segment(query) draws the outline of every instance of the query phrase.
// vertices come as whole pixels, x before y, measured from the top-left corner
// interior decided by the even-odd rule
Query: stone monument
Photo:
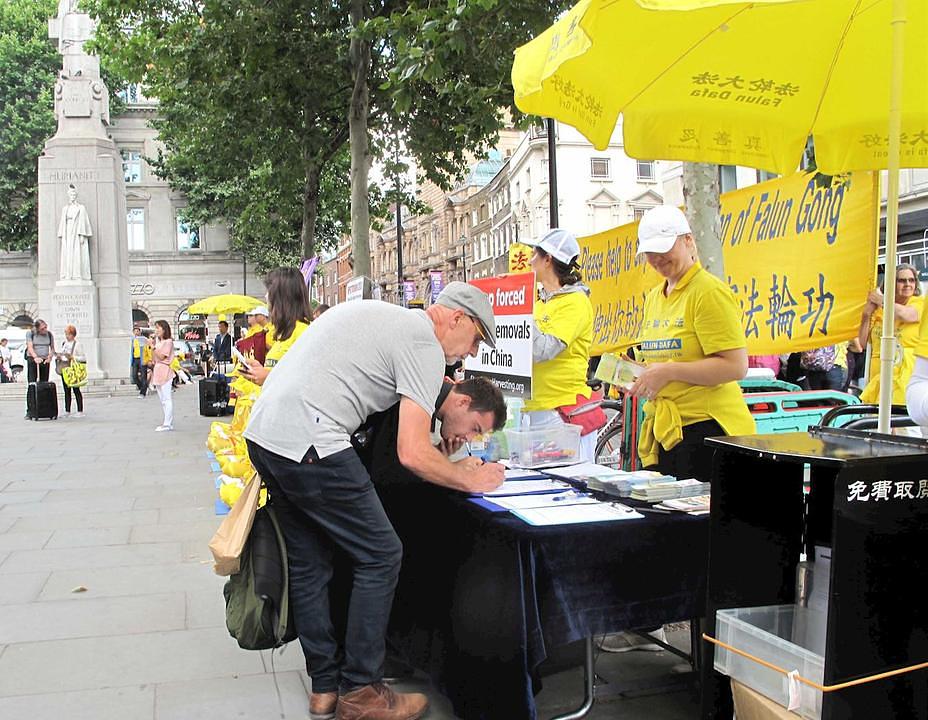
[[[125,194],[121,153],[106,131],[109,121],[109,93],[99,73],[99,59],[84,52],[84,45],[92,36],[96,25],[91,17],[77,9],[75,0],[60,0],[57,17],[49,19],[49,34],[62,56],[62,66],[54,91],[57,132],[46,144],[38,163],[38,294],[40,314],[48,318],[52,330],[62,339],[65,325],[74,324],[88,357],[88,373],[91,378],[128,378],[128,353],[131,319]]]

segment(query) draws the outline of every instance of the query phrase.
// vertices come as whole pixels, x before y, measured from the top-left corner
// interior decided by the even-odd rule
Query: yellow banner
[[[726,278],[740,306],[750,355],[791,353],[847,340],[857,335],[861,310],[869,290],[875,287],[877,198],[876,174],[863,172],[834,178],[829,186],[820,186],[812,175],[800,173],[724,194],[721,199],[721,233]],[[620,351],[636,343],[640,328],[645,294],[662,280],[642,257],[636,257],[637,223],[632,223],[580,239],[580,260],[584,281],[589,285],[595,313],[591,354]]]
[[[532,271],[530,263],[532,252],[532,247],[516,242],[509,247],[509,260],[508,273],[512,274],[523,273]]]

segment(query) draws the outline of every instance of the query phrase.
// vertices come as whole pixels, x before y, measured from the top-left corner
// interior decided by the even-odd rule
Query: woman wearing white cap
[[[539,298],[534,307],[533,372],[532,399],[524,403],[532,429],[565,423],[559,408],[564,412],[590,400],[592,391],[586,383],[594,313],[589,297],[589,289],[582,283],[577,261],[579,246],[574,235],[562,229],[553,229],[539,241],[525,243],[534,247],[531,266],[540,285]],[[583,427],[586,434],[582,435],[580,453],[583,461],[595,461],[595,426]]]
[[[710,436],[754,434],[756,428],[737,382],[745,376],[747,368],[746,342],[738,308],[729,287],[700,266],[692,232],[683,212],[673,206],[660,206],[647,211],[638,227],[638,251],[665,280],[646,295],[638,358],[647,366],[629,391],[644,400],[645,419],[637,446],[643,465],[677,477],[709,481],[711,452],[702,441]]]

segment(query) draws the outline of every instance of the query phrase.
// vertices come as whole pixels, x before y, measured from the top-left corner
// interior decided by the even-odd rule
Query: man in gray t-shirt
[[[450,283],[432,306],[422,312],[375,301],[354,301],[333,307],[314,321],[268,375],[245,432],[250,459],[266,483],[287,542],[291,574],[291,599],[297,631],[313,683],[310,715],[324,717],[341,705],[340,715],[355,717],[372,711],[385,720],[405,720],[420,716],[428,703],[423,695],[396,693],[382,682],[385,634],[403,549],[350,442],[350,436],[369,416],[400,403],[397,454],[401,464],[424,480],[463,491],[487,492],[503,482],[503,467],[469,457],[452,463],[430,441],[431,419],[441,387],[445,365],[476,354],[481,341],[495,346],[495,322],[487,297],[472,284]],[[353,585],[342,657],[329,613],[327,584],[333,572],[332,553],[336,547],[352,562]],[[470,436],[494,428],[493,412],[476,414]]]

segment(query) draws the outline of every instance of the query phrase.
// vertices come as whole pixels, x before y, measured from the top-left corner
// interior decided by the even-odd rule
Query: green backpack
[[[260,650],[278,648],[297,637],[289,605],[289,574],[285,541],[273,509],[266,505],[257,510],[252,528],[243,549],[239,572],[230,576],[223,590],[226,604],[226,624],[231,636],[236,638],[240,647],[247,650]]]

